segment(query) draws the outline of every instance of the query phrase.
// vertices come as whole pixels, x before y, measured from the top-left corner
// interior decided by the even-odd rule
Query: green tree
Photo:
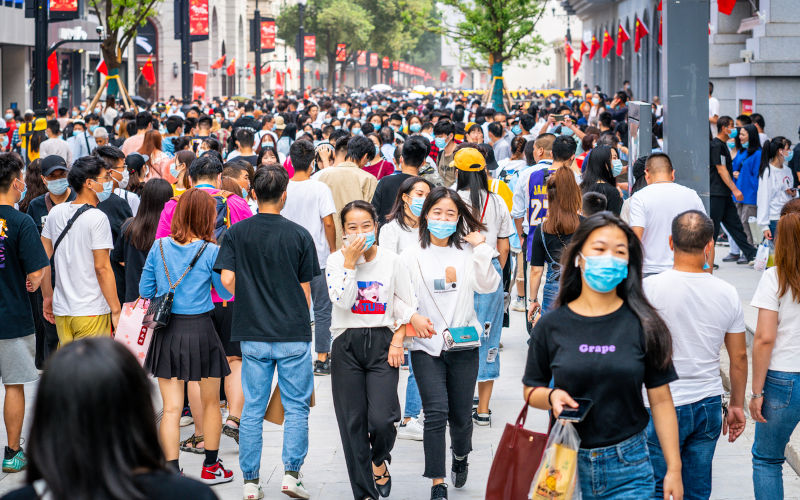
[[[503,109],[502,91],[503,87],[503,63],[510,60],[522,58],[537,58],[545,48],[545,41],[535,30],[545,11],[547,0],[440,0],[442,4],[463,15],[463,20],[452,25],[445,23],[434,25],[429,24],[428,28],[452,38],[463,47],[470,49],[475,55],[483,57],[491,68],[493,80],[493,107],[498,110]]]
[[[148,17],[158,15],[154,7],[161,0],[89,0],[91,10],[96,14],[101,25],[104,29],[105,38],[101,45],[101,51],[110,77],[119,74],[119,68],[122,63],[122,54],[126,48],[135,38],[138,26],[143,25]],[[118,92],[117,80],[112,78],[109,82],[107,94],[111,96],[116,96]]]

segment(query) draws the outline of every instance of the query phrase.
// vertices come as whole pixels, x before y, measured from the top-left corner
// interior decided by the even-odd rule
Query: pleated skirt
[[[203,378],[221,378],[231,373],[222,343],[216,332],[211,316],[211,312],[192,315],[172,314],[168,326],[155,330],[144,366],[145,370],[157,377],[166,379],[175,378],[186,381],[198,381]]]

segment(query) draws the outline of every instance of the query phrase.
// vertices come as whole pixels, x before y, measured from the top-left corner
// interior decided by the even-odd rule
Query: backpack
[[[216,194],[212,195],[216,203],[216,217],[214,235],[218,244],[231,225],[230,209],[228,205],[227,198],[232,194],[226,191],[221,191]]]

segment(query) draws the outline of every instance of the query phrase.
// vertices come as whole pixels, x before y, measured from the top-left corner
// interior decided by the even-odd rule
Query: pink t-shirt
[[[234,194],[228,197],[227,201],[230,212],[231,225],[232,225],[253,215],[246,201],[239,196]],[[165,205],[161,213],[155,239],[170,236],[171,232],[171,224],[177,203],[177,200],[169,200]],[[216,194],[221,190],[214,188],[208,187],[204,186],[196,186],[212,195]],[[212,290],[212,298],[213,302],[224,302],[213,289]]]
[[[126,139],[122,146],[121,150],[126,156],[136,152],[140,149],[143,143],[144,139],[144,134],[137,134]]]

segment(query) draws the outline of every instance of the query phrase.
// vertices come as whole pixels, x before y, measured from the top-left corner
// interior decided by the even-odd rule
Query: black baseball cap
[[[59,170],[69,171],[67,166],[66,161],[61,156],[57,155],[50,155],[41,160],[41,166],[42,174],[45,178],[54,172],[54,171]]]

